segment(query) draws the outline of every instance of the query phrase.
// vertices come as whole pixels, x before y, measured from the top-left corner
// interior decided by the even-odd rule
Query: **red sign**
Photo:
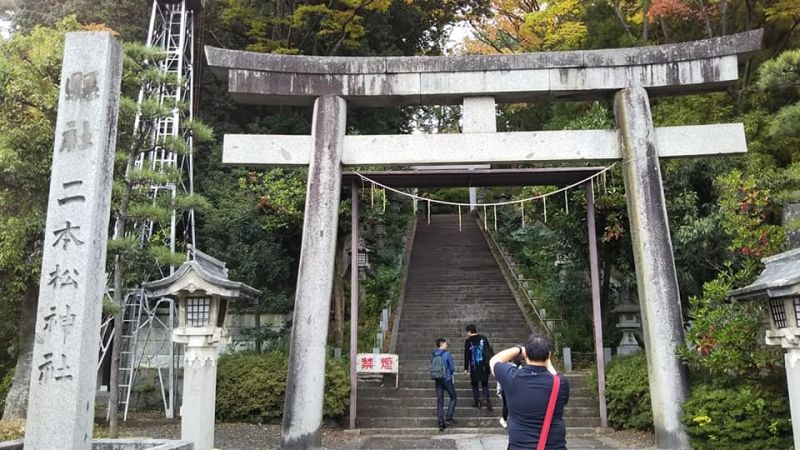
[[[398,373],[399,363],[399,357],[395,354],[357,354],[357,372],[362,373]]]

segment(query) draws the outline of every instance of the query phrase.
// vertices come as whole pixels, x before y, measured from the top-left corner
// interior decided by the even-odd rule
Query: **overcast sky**
[[[10,35],[9,30],[11,25],[9,21],[5,19],[0,18],[0,36],[4,39],[8,39]]]
[[[472,29],[468,22],[462,21],[452,26],[449,38],[446,44],[446,50],[451,51],[461,44],[466,37],[470,36]]]

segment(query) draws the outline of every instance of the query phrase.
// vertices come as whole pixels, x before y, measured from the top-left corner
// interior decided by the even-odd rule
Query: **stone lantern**
[[[623,356],[632,354],[642,350],[637,340],[636,335],[641,330],[642,325],[639,319],[640,309],[638,305],[631,303],[622,303],[611,312],[617,313],[619,322],[616,324],[616,328],[620,329],[622,333],[622,337],[617,348],[617,355]]]
[[[224,322],[230,301],[255,299],[261,292],[242,283],[229,280],[225,263],[197,250],[189,249],[193,259],[186,262],[170,276],[144,285],[145,292],[150,297],[171,297],[177,300],[178,310],[178,327],[173,330],[172,342],[185,344],[181,436],[183,440],[194,442],[194,450],[209,450],[214,448],[214,431],[215,403],[218,344],[225,336]]]
[[[358,252],[357,257],[359,276],[362,281],[366,278],[366,270],[370,268],[369,254],[374,253],[374,251],[366,247],[365,240],[359,237],[357,251]],[[352,247],[349,251],[349,253],[352,253]]]
[[[776,346],[780,345],[785,351],[785,364],[793,428],[795,448],[800,448],[800,249],[795,249],[762,260],[765,268],[756,280],[749,286],[729,292],[729,297],[734,301],[747,300],[762,301],[768,305],[770,327],[766,332],[766,344]]]

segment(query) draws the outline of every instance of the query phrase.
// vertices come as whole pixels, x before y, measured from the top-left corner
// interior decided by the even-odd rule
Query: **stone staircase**
[[[358,428],[399,433],[412,430],[436,429],[434,382],[429,379],[430,354],[434,350],[436,337],[447,338],[456,363],[455,380],[458,402],[455,418],[459,429],[479,429],[483,432],[502,431],[497,420],[501,417],[502,402],[496,395],[494,378],[489,381],[494,412],[472,408],[472,397],[468,375],[463,373],[465,326],[474,322],[480,334],[486,335],[496,352],[523,341],[531,330],[474,220],[469,216],[462,216],[462,231],[458,231],[458,215],[433,215],[429,226],[424,219],[418,223],[411,260],[405,300],[402,308],[397,350],[400,360],[400,387],[395,391],[393,380],[384,384],[365,382],[359,384],[358,405]],[[565,414],[571,433],[593,431],[599,424],[597,405],[587,385],[585,373],[573,373],[568,376],[571,383],[571,398]]]

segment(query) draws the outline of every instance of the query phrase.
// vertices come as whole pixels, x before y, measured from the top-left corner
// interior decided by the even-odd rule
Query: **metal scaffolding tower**
[[[193,139],[186,127],[193,119],[195,107],[195,81],[200,62],[195,59],[197,51],[196,30],[202,32],[203,0],[153,0],[146,46],[161,50],[162,59],[150,62],[162,75],[158,80],[173,80],[169,83],[144,83],[137,98],[140,105],[145,98],[155,98],[163,105],[179,105],[172,109],[172,114],[158,121],[153,128],[150,141],[155,145],[139,156],[131,170],[146,170],[162,173],[181,173],[180,181],[150,185],[150,197],[154,204],[167,198],[171,203],[180,194],[193,194]],[[180,362],[179,347],[172,343],[172,331],[177,315],[176,306],[170,298],[150,299],[139,288],[125,292],[120,357],[119,385],[120,411],[126,419],[139,368],[155,369],[157,375],[165,412],[168,418],[174,417],[177,372]],[[169,224],[163,226],[151,220],[138,223],[136,232],[142,244],[150,242],[155,236],[164,240],[171,253],[193,247],[195,240],[195,219],[193,210],[180,214],[173,208]],[[110,351],[113,325],[108,320],[103,323],[100,366]],[[159,146],[167,138],[184,140],[188,151],[179,153]],[[174,267],[162,268],[162,277],[172,274]],[[133,126],[136,131],[141,127],[138,113]]]

